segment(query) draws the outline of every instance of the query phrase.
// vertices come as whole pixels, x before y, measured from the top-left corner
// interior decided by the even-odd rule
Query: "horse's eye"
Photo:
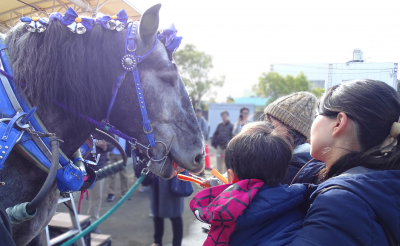
[[[174,86],[176,83],[178,76],[177,78],[177,74],[165,74],[165,75],[161,77],[163,78],[161,78],[163,82],[170,84],[172,86]]]

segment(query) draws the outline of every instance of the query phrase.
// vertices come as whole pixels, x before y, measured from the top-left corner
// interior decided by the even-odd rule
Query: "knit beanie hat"
[[[268,114],[282,122],[284,124],[296,130],[305,136],[305,137],[310,138],[310,132],[312,123],[315,118],[315,112],[317,101],[316,96],[311,93],[307,92],[298,92],[282,97],[267,106],[264,111],[265,114]]]

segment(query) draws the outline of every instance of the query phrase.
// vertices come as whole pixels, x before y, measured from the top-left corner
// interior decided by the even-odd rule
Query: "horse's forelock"
[[[24,90],[26,94],[33,104],[39,107],[47,107],[57,101],[64,103],[74,110],[86,114],[93,113],[94,106],[100,106],[105,111],[111,97],[111,89],[122,69],[120,65],[120,60],[124,52],[124,43],[125,31],[118,32],[106,30],[101,26],[97,25],[83,35],[73,33],[56,19],[50,23],[44,33],[31,33],[25,30],[24,24],[19,25],[8,33],[6,42],[8,46],[15,78],[15,83]]]

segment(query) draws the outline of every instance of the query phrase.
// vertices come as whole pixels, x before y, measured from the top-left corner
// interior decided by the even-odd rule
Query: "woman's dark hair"
[[[367,168],[378,170],[400,170],[400,146],[398,145],[393,148],[391,152],[382,155],[382,143],[389,134],[393,123],[399,121],[400,111],[400,102],[396,91],[386,83],[374,80],[356,80],[331,87],[319,103],[318,108],[319,114],[333,118],[337,117],[339,112],[344,112],[350,119],[354,121],[357,141],[360,147],[360,151],[352,152],[342,157],[334,163],[330,169],[325,169],[320,172],[320,178],[325,179],[341,174],[351,168],[358,166],[363,166]],[[396,140],[400,140],[399,136]]]
[[[307,140],[307,137],[302,134],[296,130],[286,125],[274,117],[268,114],[265,114],[263,119],[268,122],[274,127],[272,128],[279,127],[284,127],[287,129],[290,136],[290,138],[288,139],[292,145],[292,147],[293,149],[300,145],[304,144]]]
[[[241,115],[244,110],[250,111],[247,107],[243,107],[240,109],[240,113]]]
[[[277,185],[285,178],[292,156],[292,148],[289,142],[286,129],[280,127],[273,129],[271,124],[267,122],[253,122],[246,125],[238,135],[236,136],[229,142],[225,151],[225,159],[227,168],[233,170],[240,180],[247,179],[259,179],[270,185]]]

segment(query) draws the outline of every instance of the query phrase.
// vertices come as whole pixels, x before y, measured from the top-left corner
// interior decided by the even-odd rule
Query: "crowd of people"
[[[211,225],[210,233],[203,245],[373,245],[399,245],[400,239],[400,145],[400,100],[396,91],[384,82],[369,80],[357,80],[332,87],[322,97],[318,104],[315,96],[306,92],[300,92],[281,98],[266,107],[264,120],[246,124],[232,140],[218,144],[226,144],[225,150],[228,185],[207,181],[212,187],[196,193],[189,205],[197,219]],[[229,122],[225,113],[225,119],[221,125],[226,126]]]
[[[227,177],[228,185],[216,178],[207,179],[203,184],[212,186],[196,193],[190,203],[190,208],[197,219],[211,226],[204,246],[276,245],[397,245],[400,240],[399,228],[400,180],[400,147],[398,143],[400,131],[400,101],[396,91],[383,82],[368,80],[359,80],[332,87],[319,100],[310,92],[297,92],[280,98],[265,108],[262,120],[249,122],[249,108],[242,108],[237,123],[231,123],[228,111],[221,112],[221,122],[211,137],[212,146],[217,150],[217,169]],[[181,246],[183,234],[182,214],[184,209],[184,197],[191,195],[192,189],[188,194],[176,193],[171,187],[176,185],[177,179],[166,180],[153,176],[146,185],[150,186],[150,205],[154,226],[154,246],[161,246],[164,229],[164,218],[170,218],[173,231],[173,246]],[[99,138],[95,143],[99,158],[97,168],[101,168],[109,163],[122,159],[114,147]],[[104,180],[96,183],[91,191],[89,213],[93,221],[99,218]],[[195,112],[204,140],[208,139],[208,125],[199,108]],[[115,175],[108,180],[108,202],[114,201],[115,192]],[[120,173],[121,195],[127,192],[126,173]],[[123,139],[119,139],[120,144],[126,147]],[[92,232],[99,232],[97,228]]]
[[[212,136],[212,144],[225,159],[217,163],[218,170],[227,177],[227,185],[214,177],[209,179],[202,184],[211,186],[195,194],[189,205],[195,217],[200,221],[210,225],[210,230],[203,246],[276,245],[345,245],[398,246],[400,241],[400,100],[396,90],[383,82],[371,80],[356,80],[331,87],[319,100],[310,92],[297,92],[280,98],[266,107],[261,121],[249,122],[249,109],[243,107],[237,123],[231,124],[227,110],[221,113],[222,121]],[[154,246],[161,246],[164,229],[164,218],[170,218],[173,228],[173,246],[181,246],[183,231],[182,215],[184,208],[184,198],[190,195],[194,189],[185,189],[185,181],[165,180],[155,176],[145,185],[150,185],[151,210],[153,214],[154,230]],[[96,136],[97,169],[120,159],[119,153],[113,152],[114,146]],[[91,190],[89,211],[92,221],[98,219],[102,200],[104,180],[96,183]],[[204,138],[208,139],[208,127],[200,109],[195,112]],[[113,201],[115,194],[115,177],[110,177],[107,201]],[[121,173],[121,196],[127,192],[127,181]],[[8,226],[4,224],[0,234],[7,231]],[[8,234],[2,234],[5,240],[10,239]],[[124,145],[123,140],[119,139],[120,144]]]

